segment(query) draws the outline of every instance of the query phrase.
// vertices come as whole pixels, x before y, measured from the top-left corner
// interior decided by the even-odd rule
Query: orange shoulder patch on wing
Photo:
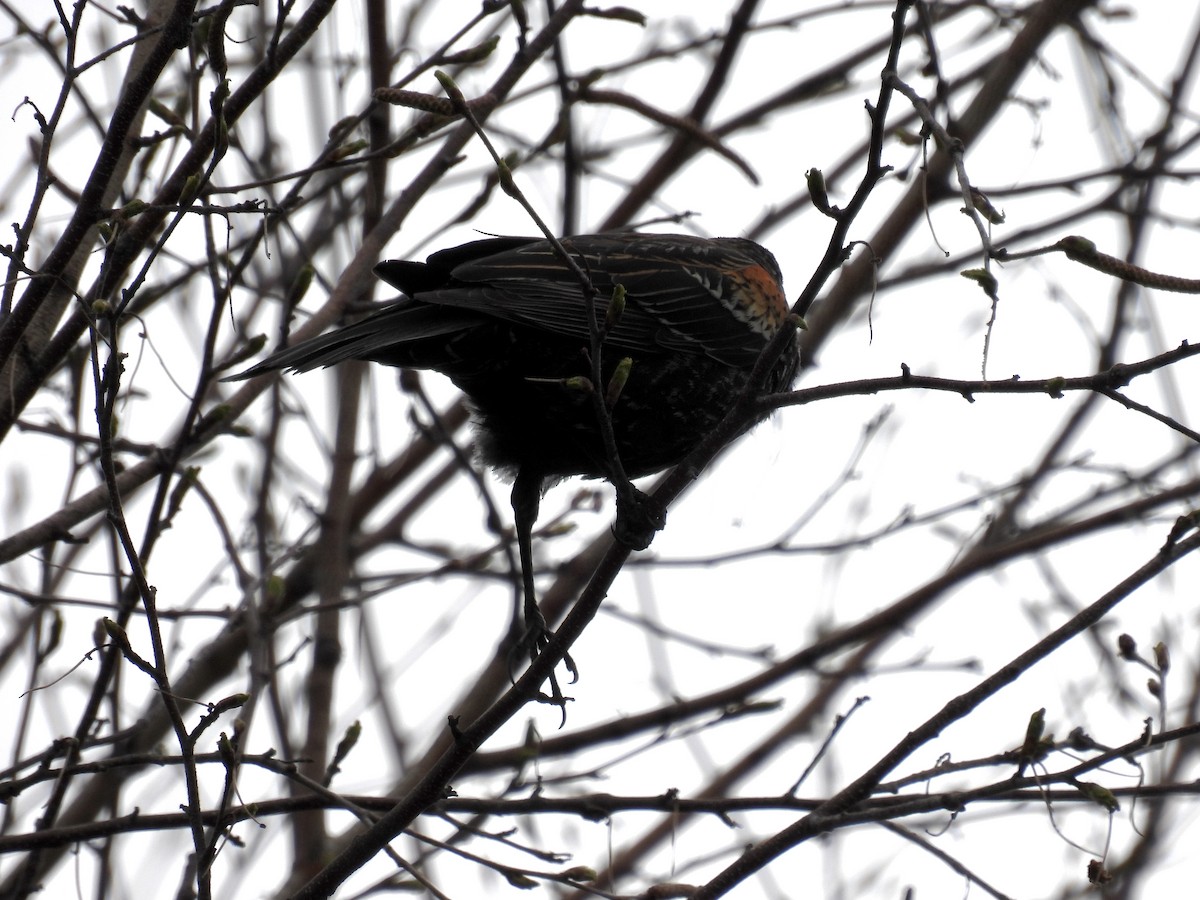
[[[756,264],[724,273],[731,281],[739,306],[748,313],[748,322],[752,327],[768,336],[774,335],[788,314],[790,307],[776,279],[760,265]]]

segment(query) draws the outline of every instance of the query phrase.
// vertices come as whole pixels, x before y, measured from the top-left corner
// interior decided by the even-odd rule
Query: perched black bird
[[[659,471],[682,460],[722,419],[746,385],[755,361],[789,314],[778,266],[771,253],[748,239],[609,232],[563,238],[562,245],[596,290],[589,299],[580,278],[546,240],[518,237],[485,239],[433,253],[426,262],[384,260],[374,271],[406,295],[402,300],[342,329],[280,351],[237,377],[244,378],[283,368],[302,371],[354,358],[398,367],[435,370],[448,376],[468,396],[476,423],[476,439],[481,460],[515,479],[512,497],[523,571],[527,615],[538,616],[533,591],[530,537],[544,487],[566,476],[637,477]],[[764,389],[773,393],[791,386],[799,358],[793,342],[771,372]],[[605,395],[620,469],[615,469],[602,437],[594,391]],[[595,385],[588,316],[593,316],[601,335],[601,384]],[[624,307],[609,308],[617,285],[625,289]]]

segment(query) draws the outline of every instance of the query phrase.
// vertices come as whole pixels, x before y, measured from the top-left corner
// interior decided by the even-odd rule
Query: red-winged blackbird
[[[626,233],[566,237],[561,243],[597,292],[589,299],[578,276],[545,240],[514,237],[481,240],[433,253],[426,262],[383,261],[375,272],[407,297],[347,327],[278,352],[238,377],[247,377],[282,368],[304,371],[352,358],[401,367],[436,370],[448,376],[469,398],[476,421],[476,437],[481,460],[514,477],[513,499],[528,603],[533,600],[529,539],[544,485],[568,475],[609,477],[614,474],[601,435],[595,401],[587,387],[606,393],[623,357],[633,362],[609,412],[617,455],[628,478],[649,474],[679,462],[714,428],[746,386],[752,367],[789,312],[776,259],[760,245],[745,239]],[[772,370],[764,388],[771,392],[787,389],[796,374],[798,355],[794,341]],[[593,315],[602,331],[600,385],[594,385],[588,317]],[[613,321],[605,322],[610,300],[618,284],[625,289],[625,306]]]

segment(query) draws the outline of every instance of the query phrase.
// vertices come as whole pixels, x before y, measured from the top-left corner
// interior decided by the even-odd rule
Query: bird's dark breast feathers
[[[551,479],[577,474],[593,477],[609,475],[591,392],[580,386],[580,377],[590,383],[592,374],[585,345],[576,340],[494,321],[481,324],[458,340],[457,360],[437,367],[468,396],[477,424],[477,449],[483,461],[510,475],[524,467]],[[640,477],[676,464],[705,438],[730,409],[746,385],[751,369],[727,366],[702,354],[660,353],[632,357],[632,368],[610,415],[621,464],[630,477]],[[785,389],[795,376],[795,355],[788,356],[774,370],[766,387],[769,392]],[[603,392],[622,354],[602,351]]]

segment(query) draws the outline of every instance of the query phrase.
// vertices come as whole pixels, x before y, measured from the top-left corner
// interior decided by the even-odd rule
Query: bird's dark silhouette
[[[627,479],[653,473],[679,462],[707,436],[743,393],[758,357],[782,325],[789,312],[776,259],[760,245],[746,239],[610,232],[565,238],[560,243],[579,269],[572,269],[548,240],[515,237],[485,239],[433,253],[425,262],[388,260],[376,266],[377,275],[403,292],[405,298],[344,328],[279,351],[237,377],[246,378],[282,368],[303,371],[352,359],[444,373],[464,392],[474,413],[479,458],[514,479],[512,498],[530,628],[541,622],[533,591],[531,535],[544,487],[571,474],[614,479],[620,500],[631,496]],[[767,393],[786,389],[794,379],[799,357],[793,340],[771,370],[763,388]],[[630,527],[623,536],[629,543],[645,545],[661,522],[649,516],[650,527]],[[596,384],[592,353],[594,333],[598,334],[600,385]],[[611,441],[605,441],[602,420],[611,422]]]

